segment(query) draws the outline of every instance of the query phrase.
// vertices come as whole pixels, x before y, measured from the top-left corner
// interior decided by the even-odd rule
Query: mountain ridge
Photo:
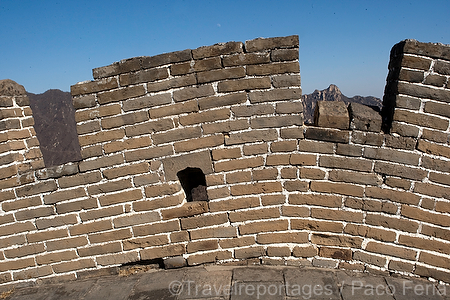
[[[317,101],[341,101],[347,104],[352,103],[358,103],[375,108],[377,110],[381,110],[382,104],[382,99],[371,96],[354,96],[350,98],[344,95],[336,85],[330,83],[330,86],[323,90],[316,90],[310,94],[306,94],[302,95],[304,122],[307,124],[312,124],[314,121],[314,112],[316,105]]]

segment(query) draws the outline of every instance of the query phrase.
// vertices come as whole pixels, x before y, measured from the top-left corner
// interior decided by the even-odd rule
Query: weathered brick
[[[101,180],[101,173],[97,171],[93,171],[93,172],[84,173],[82,174],[78,174],[71,176],[59,178],[58,181],[60,188],[67,188],[81,185],[85,185],[98,182]]]
[[[38,243],[40,244],[30,244],[11,249],[4,250],[4,254],[6,258],[17,258],[25,256],[34,255],[41,253],[45,251],[45,248],[43,243]]]
[[[219,201],[210,201],[209,206],[210,212],[228,211],[240,209],[243,209],[260,206],[260,201],[258,197],[233,197],[233,198],[225,200]]]
[[[288,220],[270,220],[268,221],[258,221],[241,225],[238,227],[241,235],[259,233],[264,232],[279,231],[283,231],[288,229]]]
[[[393,217],[389,217],[384,215],[368,213],[366,217],[366,224],[376,226],[381,226],[386,228],[395,229],[407,232],[416,233],[419,227],[419,223],[414,221],[403,219]]]
[[[359,261],[373,265],[379,266],[380,267],[384,267],[387,262],[387,258],[376,255],[371,254],[361,251],[355,251],[353,255],[353,259]]]
[[[184,128],[174,129],[166,132],[153,134],[152,138],[155,144],[160,144],[165,143],[182,140],[194,138],[197,138],[201,136],[201,128],[199,127],[188,127]]]
[[[39,207],[37,208],[29,208],[26,210],[19,211],[14,214],[17,221],[31,220],[32,219],[45,217],[50,216],[55,214],[54,208],[52,207]],[[9,218],[5,219],[5,217],[9,217],[12,215],[5,215],[0,219],[0,223],[4,224],[7,223],[12,222]]]
[[[367,198],[364,199],[349,197],[345,199],[345,206],[356,209],[361,209],[366,211],[381,212],[387,213],[390,214],[396,214],[398,209],[398,204],[393,203],[389,201],[383,201],[367,199]]]
[[[377,174],[347,171],[339,170],[331,170],[329,173],[329,180],[333,181],[359,184],[370,185],[379,185],[383,182],[383,178]]]
[[[121,106],[118,102],[114,104],[107,105],[103,105],[99,107],[91,108],[93,109],[77,110],[75,113],[75,119],[79,124],[79,122],[91,120],[103,117],[117,115],[121,113]]]
[[[185,203],[183,206],[174,208],[166,209],[161,211],[161,214],[164,220],[182,217],[188,217],[201,214],[207,212],[208,210],[208,203],[203,201],[198,201],[200,202],[193,202]]]
[[[443,198],[450,199],[450,188],[428,183],[417,182],[415,185],[414,192],[440,198]]]
[[[231,110],[236,117],[249,117],[257,115],[262,115],[273,114],[275,111],[273,105],[267,104],[257,104],[255,105],[247,105],[235,106],[231,108]]]
[[[113,89],[118,87],[118,82],[116,78],[106,78],[102,79],[93,81],[80,83],[73,85],[70,87],[72,96],[95,93],[98,92]]]
[[[449,202],[441,201],[437,201],[436,204],[436,208],[435,206],[436,211],[445,213],[449,213],[450,211],[450,204]]]
[[[147,248],[153,246],[159,246],[164,245],[169,243],[169,240],[167,235],[155,235],[157,236],[152,236],[141,238],[135,238],[124,240],[123,243],[124,250],[129,250],[139,248]]]
[[[365,250],[371,252],[373,252],[386,255],[393,256],[405,259],[414,260],[417,254],[417,251],[411,250],[413,249],[404,248],[384,243],[374,242],[369,242],[366,247]]]
[[[181,190],[181,186],[177,183],[173,184],[168,183],[165,183],[161,184],[153,185],[145,187],[145,193],[146,197],[151,198],[166,195],[171,195],[176,193],[180,191]]]
[[[257,243],[262,244],[285,243],[295,243],[300,244],[307,243],[308,241],[308,233],[304,232],[278,232],[274,233],[258,233],[257,236]]]
[[[423,71],[411,70],[402,68],[399,73],[399,80],[406,81],[412,83],[421,83],[424,79],[424,73]]]
[[[411,165],[418,165],[419,161],[420,155],[414,153],[410,153],[403,151],[396,150],[390,149],[375,148],[371,148],[365,147],[363,156],[368,158],[396,162]]]
[[[88,244],[88,239],[84,236],[79,236],[77,237],[63,238],[51,241],[46,241],[47,251],[64,250],[69,250],[67,249],[73,248],[80,247]]]
[[[174,128],[174,124],[172,119],[160,119],[160,120],[141,123],[125,127],[125,133],[127,137],[129,137],[148,134],[156,132],[168,130]],[[126,143],[126,139],[125,142],[119,141],[121,142],[112,142],[115,143]],[[151,145],[151,143],[148,144]]]
[[[142,236],[153,235],[161,233],[169,232],[174,231],[174,232],[180,230],[180,225],[178,220],[173,220],[171,221],[163,222],[159,223],[149,224],[138,226],[133,227],[133,231],[135,236]]]
[[[422,227],[421,233],[425,235],[450,241],[450,233],[448,229],[444,229],[439,227],[436,227],[425,224],[423,224]]]
[[[141,96],[142,96],[146,93],[145,89],[143,85],[138,85],[136,86],[128,87],[110,91],[103,92],[98,94],[97,97],[99,104],[103,104],[125,100],[131,98],[135,98]]]
[[[69,190],[56,191],[47,195],[44,196],[44,203],[47,204],[54,204],[58,202],[79,198],[86,197],[87,195],[85,189],[82,187],[81,187]]]
[[[20,197],[30,196],[43,193],[55,191],[57,188],[55,180],[49,180],[45,181],[42,181],[38,183],[23,186],[16,189],[16,194],[19,198]]]
[[[141,61],[143,69],[144,68],[151,68],[168,64],[180,62],[190,60],[192,57],[191,51],[192,50],[188,49],[187,50],[172,52],[149,57],[142,57]]]
[[[158,92],[171,89],[176,88],[184,87],[193,85],[197,83],[197,79],[195,74],[189,74],[187,75],[173,78],[159,82],[157,82],[147,83],[147,91],[150,92]]]
[[[230,54],[235,53],[239,53],[243,52],[243,44],[240,42],[229,42],[225,43],[221,43],[210,46],[203,46],[196,49],[192,50],[192,54],[194,59],[198,59],[210,57]]]
[[[202,124],[203,134],[222,133],[227,133],[233,131],[241,130],[250,128],[249,127],[249,125],[248,120],[244,120],[240,119],[242,120],[235,120],[206,124]]]
[[[295,179],[298,177],[297,174],[297,168],[293,167],[286,167],[281,169],[280,174],[282,179]],[[301,176],[300,178],[302,178]]]
[[[285,189],[289,192],[300,191],[304,192],[308,191],[309,187],[309,182],[305,181],[297,180],[292,180],[290,181],[285,181],[283,185],[284,189]]]
[[[274,61],[283,61],[298,60],[299,56],[299,52],[298,48],[293,48],[295,49],[275,49],[271,51],[271,60]]]
[[[149,163],[145,162],[140,162],[142,163],[133,164],[119,167],[115,167],[110,169],[107,169],[103,171],[103,175],[109,180],[130,175],[141,174],[149,172],[149,167],[150,169]]]
[[[184,126],[197,124],[201,123],[214,122],[220,120],[225,120],[230,118],[230,111],[227,107],[222,109],[211,110],[195,113],[191,113],[185,116],[181,116],[179,119],[180,124]]]
[[[248,78],[232,80],[228,80],[222,81],[218,83],[218,92],[224,93],[225,92],[231,92],[247,90],[258,89],[267,89],[271,87],[271,81],[269,77]]]
[[[30,208],[34,206],[39,206],[43,204],[41,198],[42,197],[36,196],[34,197],[28,197],[20,199],[15,199],[14,201],[8,202],[2,202],[2,210],[6,212],[13,210],[15,210],[25,208]],[[12,192],[14,197],[15,198],[14,192]]]
[[[102,206],[106,206],[115,204],[119,203],[128,202],[141,199],[142,197],[142,193],[140,189],[134,189],[132,190],[126,191],[112,194],[108,194],[103,196],[100,196],[98,199],[100,203]]]
[[[391,187],[404,189],[405,190],[409,190],[411,186],[411,181],[403,179],[392,177],[386,177],[384,181],[385,184]]]
[[[138,110],[136,109],[148,108],[161,105],[168,104],[172,102],[172,98],[170,93],[166,93],[162,94],[152,95],[147,95],[139,98],[127,100],[123,101],[123,110],[125,111]]]
[[[369,227],[364,225],[350,224],[350,223],[346,225],[344,229],[344,233],[353,235],[357,236],[366,237],[374,239],[381,241],[390,242],[394,242],[396,239],[396,233],[395,231],[387,230],[371,227]]]
[[[239,93],[226,94],[228,95],[220,96],[213,96],[199,99],[198,102],[199,108],[202,110],[217,107],[221,107],[229,105],[237,104],[246,102],[247,98],[246,93],[242,92],[237,92]]]
[[[131,73],[121,74],[120,73],[119,80],[121,86],[125,86],[132,85],[145,82],[150,82],[159,80],[164,79],[169,77],[169,73],[167,68],[155,68],[151,69],[146,69]]]
[[[206,83],[210,82],[223,80],[228,79],[235,79],[245,77],[246,72],[244,68],[242,67],[231,67],[233,68],[219,69],[201,72],[197,73],[197,79],[198,83]]]
[[[397,109],[395,110],[393,119],[396,121],[403,122],[420,126],[442,130],[446,130],[449,124],[448,120],[437,117],[431,115],[427,115],[422,113],[416,113],[404,110]]]
[[[297,125],[301,126],[303,123],[303,119],[301,115],[289,115],[287,116],[265,117],[258,117],[250,120],[250,123],[251,127],[255,129],[266,128],[287,127],[288,126]]]
[[[59,263],[52,265],[52,267],[55,273],[66,273],[72,271],[85,269],[90,268],[94,268],[95,266],[95,261],[91,258],[84,258],[86,259],[81,259],[76,261],[64,262]]]
[[[67,250],[63,251],[55,252],[51,253],[47,253],[40,255],[36,256],[36,261],[38,265],[45,265],[59,262],[66,261],[74,260],[79,257],[78,256],[75,250]]]
[[[75,214],[68,214],[70,215],[65,215],[52,217],[44,218],[40,218],[36,220],[36,226],[39,230],[46,229],[52,227],[56,227],[79,223]]]
[[[265,255],[266,253],[265,248],[261,246],[253,246],[255,247],[240,248],[235,250],[235,258],[240,259],[246,259],[256,257],[260,257]]]
[[[201,251],[213,250],[218,249],[218,240],[205,240],[203,241],[197,241],[191,242],[187,244],[187,253],[192,253],[196,252]]]
[[[160,220],[160,217],[158,213],[154,211],[149,211],[151,212],[148,212],[123,216],[120,216],[113,219],[113,223],[115,228],[117,228],[136,225],[158,221]]]
[[[424,139],[440,143],[447,143],[448,139],[448,134],[444,132],[434,130],[430,130],[425,128],[423,130],[421,138]]]
[[[179,102],[193,99],[198,98],[214,95],[214,91],[212,85],[208,84],[209,85],[203,85],[192,87],[187,87],[183,89],[175,91],[174,90],[173,97],[173,98],[175,102]]]
[[[246,51],[251,52],[258,52],[264,50],[279,48],[289,48],[298,47],[299,43],[299,39],[297,35],[293,35],[285,37],[267,38],[259,38],[251,40],[246,41],[245,44]]]
[[[299,173],[299,177],[303,179],[324,179],[326,174],[323,170],[314,168],[300,168]]]
[[[253,157],[251,158],[246,158],[230,160],[231,161],[215,162],[214,164],[214,168],[216,172],[230,171],[257,167],[262,166],[264,162],[262,157]]]
[[[296,257],[313,257],[317,255],[318,254],[318,250],[315,246],[311,245],[307,245],[305,246],[296,246],[293,248],[292,255]]]
[[[112,241],[118,241],[126,239],[133,237],[132,236],[130,229],[126,228],[121,229],[97,233],[89,234],[88,236],[91,243],[100,243]]]
[[[450,158],[450,147],[436,144],[420,139],[418,142],[417,149],[425,153]]]
[[[319,219],[342,221],[357,223],[361,223],[363,219],[363,213],[360,212],[346,211],[339,209],[316,208],[312,207],[314,208],[311,208],[311,217]]]
[[[348,143],[349,139],[349,133],[344,131],[322,128],[310,127],[306,129],[305,136],[305,137],[309,139],[324,141],[342,143]]]
[[[256,75],[269,75],[276,74],[295,73],[299,73],[300,71],[298,62],[276,62],[276,63],[256,65],[251,65],[247,66],[247,75],[253,76]]]
[[[415,207],[406,205],[402,205],[401,211],[401,215],[411,219],[417,220],[438,225],[444,227],[450,227],[450,216],[442,214],[436,213],[432,213],[432,212]]]
[[[338,196],[331,195],[313,194],[290,194],[288,198],[289,204],[298,205],[314,205],[330,207],[340,207],[342,204],[342,197]]]
[[[252,236],[246,236],[244,237],[232,238],[219,240],[219,244],[221,248],[228,248],[243,247],[253,245],[255,244],[255,238]]]
[[[113,154],[115,155],[106,156],[86,161],[82,161],[79,165],[80,172],[84,172],[92,170],[99,169],[105,167],[111,167],[113,166],[122,164],[124,162],[124,158],[122,154]]]
[[[353,143],[367,145],[380,146],[383,144],[384,138],[384,134],[377,133],[365,132],[353,131],[352,134],[352,141]]]
[[[224,186],[226,187],[221,187],[213,189],[208,189],[208,199],[211,200],[223,198],[229,197],[230,196],[230,192],[228,187]]]
[[[266,169],[254,170],[252,172],[252,176],[254,181],[271,180],[276,180],[278,176],[278,170],[275,168],[264,168]]]
[[[33,257],[29,257],[31,258],[18,259],[20,260],[6,261],[0,262],[0,272],[4,272],[7,271],[24,269],[26,268],[33,267],[36,265]]]
[[[108,243],[108,244],[89,246],[84,248],[78,248],[77,250],[80,257],[88,256],[101,255],[109,253],[115,253],[120,252],[122,251],[122,247],[120,242],[116,242],[112,243]]]
[[[255,130],[237,133],[230,134],[230,136],[229,137],[225,139],[225,144],[228,145],[232,145],[246,143],[268,141],[276,140],[278,135],[275,129],[263,129],[261,130]]]
[[[212,263],[218,260],[224,260],[231,259],[233,254],[229,251],[213,251],[213,252],[191,255],[188,257],[187,262],[190,266],[195,265],[206,263]]]
[[[303,140],[299,140],[298,145],[298,150],[302,152],[307,152],[322,153],[333,154],[334,152],[334,143],[324,142],[315,141]]]
[[[125,132],[124,129],[119,128],[121,129],[116,129],[104,131],[102,131],[95,133],[90,134],[82,135],[79,136],[79,142],[81,147],[84,147],[89,145],[93,145],[99,143],[103,143],[121,139],[125,136]]]
[[[390,175],[405,178],[416,180],[422,180],[427,176],[427,172],[421,169],[407,166],[388,163],[383,162],[379,161],[376,161],[374,167],[374,171],[380,174]]]
[[[269,246],[267,249],[267,254],[268,256],[277,257],[287,257],[291,255],[291,251],[289,247],[286,246],[282,247],[284,246],[279,247]]]
[[[146,198],[146,200],[138,201],[134,201],[133,204],[133,209],[136,211],[145,211],[152,210],[174,206],[181,204],[185,197],[182,193],[177,195],[171,196],[166,196],[158,198]]]
[[[408,246],[414,248],[422,249],[423,250],[427,250],[448,254],[448,243],[446,243],[439,241],[434,240],[427,237],[426,238],[409,236],[405,235],[400,235],[398,239],[398,243],[402,245]]]
[[[173,147],[170,145],[166,145],[164,146],[154,147],[135,150],[125,152],[125,160],[128,162],[147,159],[157,158],[173,154]]]
[[[106,118],[102,118],[101,123],[102,128],[105,129],[109,129],[119,127],[126,125],[129,125],[146,121],[149,119],[148,113],[145,111],[139,111],[137,112],[125,113],[119,116],[110,117]]]
[[[279,208],[275,207],[271,207],[273,208],[262,208],[243,211],[238,211],[230,212],[229,217],[230,221],[233,222],[241,222],[251,220],[258,220],[262,219],[279,218],[280,216],[280,212]]]
[[[334,232],[339,233],[343,231],[343,224],[337,222],[325,221],[310,220],[302,219],[291,219],[291,229],[302,230],[322,231],[327,232]]]
[[[182,229],[194,229],[202,227],[217,225],[223,224],[228,222],[228,218],[226,213],[218,213],[220,214],[209,215],[193,216],[195,217],[184,218],[180,220]]]
[[[256,103],[276,101],[287,100],[297,100],[301,99],[301,88],[290,88],[288,89],[276,89],[265,91],[253,91],[249,93],[249,99],[252,104]]]
[[[167,257],[171,257],[185,254],[186,252],[185,246],[182,244],[171,244],[173,245],[168,245],[159,247],[155,247],[143,250],[140,251],[141,259],[151,259]]]
[[[239,158],[242,156],[240,147],[239,149],[237,146],[236,148],[232,148],[214,149],[211,151],[213,160],[219,160],[228,159]]]
[[[235,196],[255,194],[271,193],[276,192],[280,192],[282,191],[282,187],[280,182],[256,182],[258,183],[247,184],[235,185],[230,187],[230,189],[231,195]]]
[[[312,191],[326,193],[336,193],[351,196],[357,196],[362,197],[364,193],[364,188],[360,186],[352,185],[354,184],[340,183],[325,182],[317,181],[312,181],[310,187]]]
[[[226,182],[229,183],[234,183],[251,182],[252,180],[252,173],[249,171],[237,171],[239,172],[235,172],[226,174]]]
[[[428,74],[425,79],[424,84],[431,85],[438,87],[443,87],[447,81],[447,78],[444,76],[436,74]]]

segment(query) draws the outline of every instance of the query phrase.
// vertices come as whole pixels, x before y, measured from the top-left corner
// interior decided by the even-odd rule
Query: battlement
[[[213,263],[236,264],[243,260],[254,259],[261,263],[393,272],[433,278],[450,284],[450,129],[450,46],[407,40],[393,46],[382,112],[357,104],[347,106],[339,102],[318,102],[314,127],[303,124],[297,35],[228,43],[148,57],[136,57],[93,70],[93,80],[71,86],[82,160],[45,169],[33,129],[31,111],[21,91],[2,89],[0,130],[2,153],[0,157],[0,281],[5,284],[41,278],[74,278],[90,271],[138,261],[162,259],[167,267]]]

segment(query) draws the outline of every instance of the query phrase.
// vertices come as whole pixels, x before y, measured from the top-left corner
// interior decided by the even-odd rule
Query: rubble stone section
[[[341,115],[327,109],[320,116],[335,115],[342,125],[332,122],[319,122],[317,127],[303,125],[297,35],[227,43],[147,57],[135,57],[93,70],[94,80],[71,86],[83,161],[45,169],[32,126],[32,117],[22,88],[9,82],[1,82],[0,113],[0,284],[6,286],[30,280],[73,279],[91,271],[143,260],[162,260],[170,268],[216,262],[239,265],[242,260],[256,263],[326,267],[419,275],[450,283],[450,148],[449,144],[450,46],[403,41],[392,49],[381,126],[379,113],[360,106],[344,107]],[[192,191],[195,201],[188,201],[177,174],[187,168],[198,169],[205,175],[206,189]]]

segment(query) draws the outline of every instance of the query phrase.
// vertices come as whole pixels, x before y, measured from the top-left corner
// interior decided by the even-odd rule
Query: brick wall
[[[450,149],[449,144],[450,46],[405,41],[393,47],[383,111],[384,128],[380,114],[362,105],[343,106],[339,103],[318,103],[315,126],[303,126],[297,36],[219,44],[149,57],[132,58],[93,70],[94,80],[71,86],[82,155],[80,162],[45,169],[33,134],[31,113],[19,94],[1,96],[1,155],[0,280],[4,285],[19,281],[53,278],[71,279],[90,271],[142,260],[165,259],[168,265],[174,263],[192,265],[215,262],[232,263],[255,258],[265,264],[308,265],[406,273],[450,282]],[[186,201],[186,194],[176,174],[187,168],[198,168],[205,174],[208,201]]]

